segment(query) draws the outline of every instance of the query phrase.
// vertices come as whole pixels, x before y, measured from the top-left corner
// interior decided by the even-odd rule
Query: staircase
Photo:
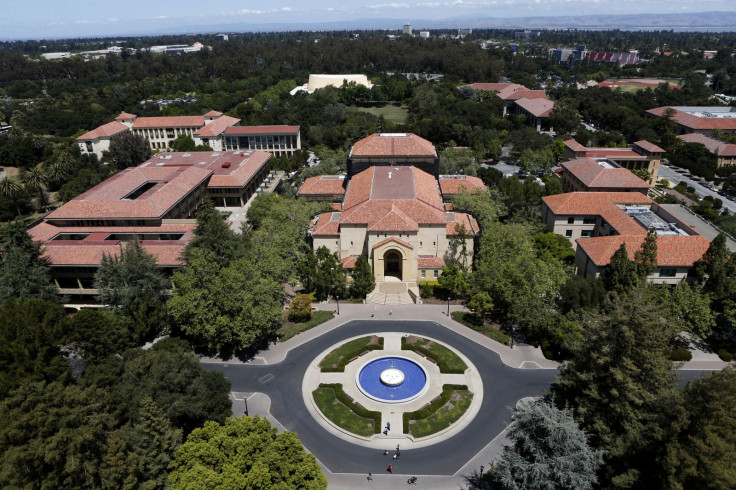
[[[366,303],[371,304],[396,305],[411,304],[415,303],[412,297],[409,293],[409,284],[401,281],[388,279],[387,281],[378,283],[376,288],[372,293],[368,295]]]

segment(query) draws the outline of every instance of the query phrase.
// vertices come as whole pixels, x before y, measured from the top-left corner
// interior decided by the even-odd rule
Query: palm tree
[[[29,191],[34,191],[39,193],[39,209],[45,204],[44,186],[48,183],[48,178],[44,170],[42,162],[29,170],[25,171],[21,174],[21,180]]]
[[[19,217],[22,217],[18,204],[17,200],[23,192],[23,187],[15,180],[5,175],[0,181],[0,196],[2,196],[13,201],[14,204]]]

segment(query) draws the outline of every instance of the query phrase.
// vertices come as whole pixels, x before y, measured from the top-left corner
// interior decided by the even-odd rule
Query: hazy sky
[[[292,23],[296,24],[364,19],[397,19],[397,27],[407,21],[420,28],[422,19],[433,20],[462,17],[472,18],[487,17],[515,17],[557,15],[668,13],[736,10],[735,0],[451,0],[447,1],[367,0],[338,1],[332,0],[280,0],[258,1],[216,0],[124,0],[115,2],[107,0],[4,0],[0,9],[0,39],[109,35],[146,32],[180,26],[202,26],[202,31],[208,31],[207,26],[235,23]]]

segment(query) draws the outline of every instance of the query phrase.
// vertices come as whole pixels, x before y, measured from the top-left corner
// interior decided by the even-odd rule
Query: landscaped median
[[[332,319],[335,316],[333,311],[320,310],[322,311],[316,311],[309,320],[305,322],[295,323],[287,322],[282,327],[277,330],[277,334],[279,341],[283,342],[303,332],[315,327]]]
[[[452,319],[486,336],[503,344],[508,344],[510,337],[508,334],[489,325],[487,325],[477,317],[471,313],[463,311],[455,311],[451,313]]]
[[[365,353],[370,351],[383,349],[384,338],[373,335],[355,339],[348,342],[335,349],[325,356],[320,363],[320,368],[322,372],[344,372],[345,366],[353,360]]]
[[[369,437],[380,432],[381,428],[381,412],[367,410],[356,402],[344,392],[341,384],[326,384],[322,383],[313,393],[315,403],[324,416],[341,428],[351,433],[361,436]]]
[[[425,437],[442,431],[450,426],[462,417],[470,406],[473,398],[473,393],[469,391],[467,385],[453,385],[445,384],[443,388],[442,394],[423,408],[413,412],[404,412],[403,417],[403,425],[404,433],[410,434],[416,438]]]
[[[458,355],[448,348],[440,344],[425,338],[411,335],[401,338],[401,349],[414,351],[427,358],[438,365],[441,373],[452,374],[463,374],[467,368],[466,364]]]

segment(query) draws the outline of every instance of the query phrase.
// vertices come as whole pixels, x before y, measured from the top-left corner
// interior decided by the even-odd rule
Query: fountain
[[[398,403],[412,400],[425,393],[428,388],[428,376],[423,367],[408,358],[392,356],[379,358],[368,362],[359,369],[356,378],[356,384],[363,394],[374,400],[386,403]]]

